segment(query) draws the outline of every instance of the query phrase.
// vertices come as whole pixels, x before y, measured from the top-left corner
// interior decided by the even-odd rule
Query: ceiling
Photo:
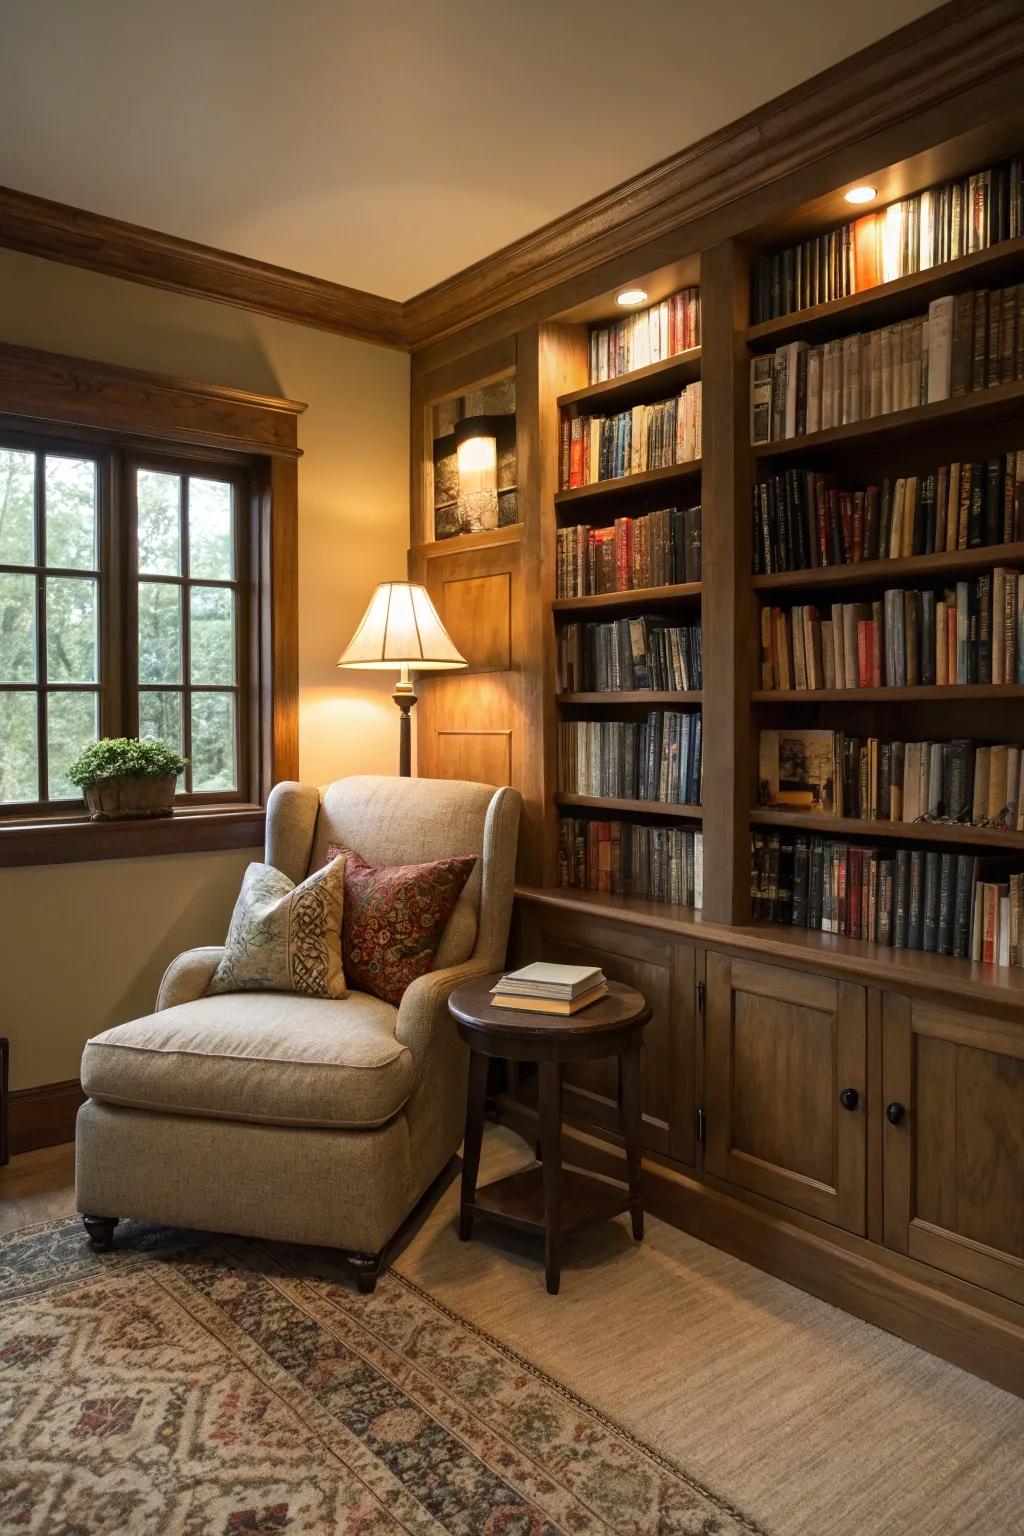
[[[26,0],[2,0],[3,47],[0,51],[0,184],[398,299],[410,297],[933,8],[932,0],[859,0],[857,7],[825,4],[818,0],[419,0]]]

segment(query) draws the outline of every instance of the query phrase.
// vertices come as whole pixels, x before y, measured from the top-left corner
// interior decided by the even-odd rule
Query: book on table
[[[493,1006],[564,1015],[572,1014],[608,994],[607,982],[600,968],[535,962],[503,977],[492,989]]]

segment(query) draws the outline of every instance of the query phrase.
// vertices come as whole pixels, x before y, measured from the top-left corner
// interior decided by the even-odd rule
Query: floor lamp
[[[401,711],[399,775],[411,775],[411,710],[417,701],[409,671],[447,671],[466,667],[468,663],[449,638],[425,588],[419,584],[397,581],[378,585],[352,639],[338,660],[338,667],[372,670],[399,670],[400,676],[392,698]]]

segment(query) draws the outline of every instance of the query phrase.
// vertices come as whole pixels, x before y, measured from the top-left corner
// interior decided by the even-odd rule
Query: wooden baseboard
[[[643,1159],[645,1208],[653,1215],[686,1232],[1009,1391],[1024,1397],[1024,1311],[1019,1325],[888,1266],[884,1249],[879,1248],[877,1258],[854,1252],[662,1164]],[[568,1124],[563,1127],[563,1155],[566,1161],[620,1179],[624,1178],[624,1156],[619,1148]],[[536,1136],[537,1116],[528,1106],[506,1098],[501,1103],[502,1119],[532,1144]]]
[[[12,1091],[8,1103],[8,1130],[9,1152],[12,1156],[74,1140],[76,1114],[85,1097],[78,1079]]]

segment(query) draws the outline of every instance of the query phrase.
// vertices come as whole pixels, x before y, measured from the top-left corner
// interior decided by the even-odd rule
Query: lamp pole
[[[411,777],[411,712],[417,701],[408,666],[403,664],[399,681],[396,684],[393,698],[401,713],[400,724],[400,756],[399,776]]]

